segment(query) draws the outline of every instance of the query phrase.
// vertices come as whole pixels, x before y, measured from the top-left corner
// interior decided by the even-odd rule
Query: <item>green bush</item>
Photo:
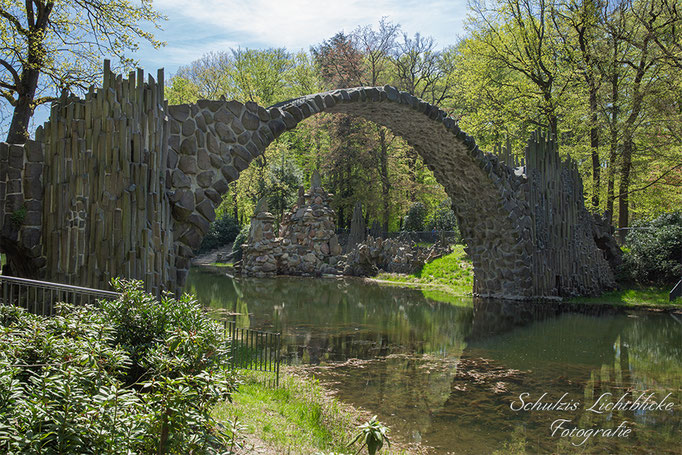
[[[0,305],[0,453],[99,453],[108,454],[131,453],[224,453],[231,436],[211,419],[210,411],[217,401],[230,397],[236,381],[227,373],[228,351],[220,326],[206,315],[198,304],[188,296],[178,299],[166,296],[158,300],[142,292],[140,283],[117,281],[115,285],[122,296],[114,301],[101,303],[101,307],[60,305],[53,317],[35,316],[15,307]]]
[[[234,241],[240,231],[239,223],[235,218],[229,215],[225,215],[222,217],[217,219],[210,225],[209,229],[200,246],[198,252],[200,253],[207,252],[228,244]]]
[[[665,213],[655,219],[634,224],[632,229],[626,237],[626,247],[623,259],[623,267],[626,277],[643,284],[656,284],[663,285],[673,283],[682,278],[682,212]]]
[[[406,231],[423,231],[427,215],[427,208],[423,203],[419,202],[414,202],[410,207],[407,214],[404,219],[403,230]]]
[[[249,233],[250,229],[250,224],[242,227],[233,244],[233,248],[232,249],[234,261],[238,261],[242,259],[242,255],[243,251],[242,247],[248,240]]]
[[[435,229],[437,231],[455,231],[455,241],[460,242],[461,238],[455,213],[451,208],[452,204],[450,198],[447,198],[439,204],[439,206],[429,220],[426,227],[430,231]]]

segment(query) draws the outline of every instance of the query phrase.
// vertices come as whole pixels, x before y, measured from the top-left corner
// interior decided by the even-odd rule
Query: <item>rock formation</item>
[[[366,226],[364,221],[361,202],[357,201],[354,207],[349,238],[346,247],[346,252],[353,250],[357,245],[365,241],[366,237]]]
[[[322,188],[319,174],[316,170],[311,179],[311,188],[307,194],[300,188],[298,200],[290,212],[284,214],[280,227],[280,235],[275,237],[273,230],[274,216],[264,209],[265,203],[259,203],[256,214],[252,220],[248,243],[244,250],[242,274],[249,276],[294,275],[316,276],[339,273],[338,267],[340,256],[342,251],[335,233],[335,212],[328,206],[331,196]]]

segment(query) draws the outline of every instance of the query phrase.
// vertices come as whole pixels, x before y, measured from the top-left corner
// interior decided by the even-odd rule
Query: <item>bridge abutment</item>
[[[441,110],[392,87],[366,87],[337,90],[284,102],[266,109],[254,103],[231,101],[200,101],[195,104],[168,106],[163,95],[163,72],[145,81],[141,70],[125,79],[112,73],[105,64],[103,88],[90,90],[83,99],[66,95],[53,105],[50,119],[36,134],[37,141],[24,146],[0,145],[0,159],[6,152],[8,166],[0,170],[0,196],[5,191],[1,248],[14,258],[11,267],[15,273],[79,285],[103,288],[115,276],[145,280],[148,291],[178,291],[184,285],[193,253],[199,246],[230,183],[283,132],[294,129],[304,119],[322,112],[355,115],[385,126],[402,137],[419,153],[453,201],[453,207],[474,264],[476,295],[517,299],[598,293],[614,285],[613,274],[593,238],[592,218],[583,205],[581,177],[571,160],[561,160],[552,141],[537,134],[529,143],[523,163],[513,158],[508,148],[498,155],[486,154]]]

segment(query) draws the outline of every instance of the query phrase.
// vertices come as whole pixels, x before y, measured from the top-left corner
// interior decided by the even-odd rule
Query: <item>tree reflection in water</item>
[[[624,313],[605,306],[505,302],[462,299],[454,304],[432,301],[416,290],[380,286],[353,279],[317,279],[289,278],[236,280],[210,273],[191,271],[188,289],[210,307],[237,314],[238,326],[282,331],[288,363],[303,365],[335,389],[342,400],[367,408],[391,425],[402,439],[417,439],[435,448],[435,453],[489,453],[509,443],[512,432],[529,453],[679,453],[682,405],[682,324],[668,314]],[[672,391],[673,412],[619,412],[603,416],[585,411],[585,406],[607,391],[617,398],[625,392],[638,394],[652,391],[659,400]],[[571,419],[571,424],[585,428],[612,428],[624,420],[632,423],[633,435],[623,440],[593,438],[584,446],[576,448],[567,439],[551,438],[549,427],[558,418]],[[557,401],[563,394],[582,403],[577,412],[512,412],[508,406],[524,391],[536,400],[546,391],[548,401]]]

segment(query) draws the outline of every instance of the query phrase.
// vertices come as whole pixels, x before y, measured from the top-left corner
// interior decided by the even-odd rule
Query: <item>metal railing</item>
[[[238,328],[235,320],[225,320],[225,331],[227,336],[229,336],[231,345],[231,364],[232,368],[271,373],[275,373],[275,383],[277,387],[279,383],[280,357],[281,351],[281,334],[244,328]]]
[[[54,313],[54,304],[60,302],[78,305],[95,303],[99,299],[116,299],[120,294],[115,292],[69,285],[8,276],[0,275],[0,302],[21,307],[32,313],[43,315],[50,315]]]
[[[0,303],[18,306],[32,313],[46,316],[54,314],[54,304],[62,302],[76,305],[93,304],[102,299],[116,299],[121,295],[116,292],[8,276],[0,275]],[[231,356],[230,363],[232,368],[249,370],[275,374],[275,385],[279,384],[280,357],[281,351],[281,334],[237,327],[235,321],[225,320],[225,333],[229,338],[231,346]]]

